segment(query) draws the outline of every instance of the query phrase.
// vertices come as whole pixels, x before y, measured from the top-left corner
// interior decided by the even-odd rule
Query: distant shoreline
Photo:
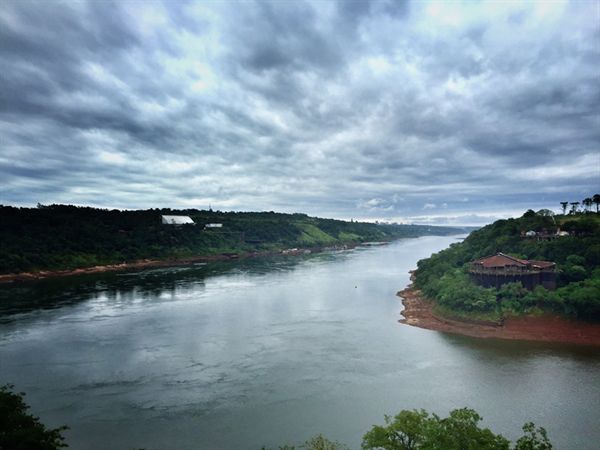
[[[159,259],[146,259],[115,264],[97,265],[95,266],[61,270],[47,270],[27,272],[0,274],[0,284],[18,281],[32,281],[51,278],[124,271],[129,270],[141,270],[153,268],[184,266],[202,263],[243,259],[270,256],[296,256],[311,253],[316,253],[329,250],[341,250],[354,248],[362,243],[349,243],[340,245],[328,247],[297,248],[280,250],[267,250],[250,252],[226,253],[181,258]]]
[[[509,317],[504,320],[502,324],[482,323],[445,318],[435,314],[432,310],[435,303],[431,300],[426,299],[418,289],[411,285],[396,294],[401,297],[404,309],[400,314],[405,317],[399,320],[399,323],[426,329],[479,338],[491,338],[513,340],[523,340],[600,346],[600,324],[593,324],[575,320],[570,320],[554,315],[546,314],[542,316]]]

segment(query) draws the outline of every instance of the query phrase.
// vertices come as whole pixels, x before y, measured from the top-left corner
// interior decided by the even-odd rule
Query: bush
[[[393,418],[385,416],[385,425],[376,425],[363,436],[362,449],[367,450],[383,449],[389,450],[509,450],[510,442],[500,434],[496,434],[486,428],[480,428],[479,423],[483,418],[475,411],[468,408],[452,410],[447,418],[441,418],[435,414],[431,414],[423,410],[403,410]],[[514,448],[516,450],[551,450],[552,446],[547,437],[545,429],[541,428],[536,429],[534,423],[528,423],[523,426],[525,435],[518,440]]]
[[[5,450],[53,450],[66,447],[62,433],[67,427],[61,427],[54,429],[49,429],[39,421],[39,418],[28,413],[29,406],[25,404],[22,393],[14,393],[12,384],[0,387],[0,449]]]

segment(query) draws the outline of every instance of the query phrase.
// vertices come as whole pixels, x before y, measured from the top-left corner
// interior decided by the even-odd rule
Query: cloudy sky
[[[65,203],[117,208],[180,207],[298,212],[327,217],[429,223],[478,224],[544,207],[559,210],[558,201],[577,201],[600,191],[600,17],[598,1],[483,2],[313,1],[240,2],[148,1],[45,1],[4,0],[0,6],[0,203],[18,205]]]

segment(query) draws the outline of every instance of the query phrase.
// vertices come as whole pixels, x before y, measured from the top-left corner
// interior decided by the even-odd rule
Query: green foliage
[[[62,432],[68,428],[64,427],[53,429],[49,429],[40,422],[39,418],[28,413],[29,407],[25,404],[22,393],[14,393],[12,384],[0,387],[0,450],[52,450],[66,447]]]
[[[468,408],[452,410],[447,418],[441,418],[435,414],[431,414],[423,410],[403,410],[393,418],[385,416],[385,425],[376,425],[363,436],[362,448],[366,450],[376,449],[393,450],[509,450],[510,442],[500,434],[495,434],[487,428],[481,428],[479,424],[483,418],[475,411]],[[516,443],[515,450],[550,450],[552,447],[543,428],[536,429],[532,423],[528,423],[523,426],[524,435]]]
[[[385,415],[385,426],[376,425],[363,436],[362,449],[404,450],[508,450],[510,442],[502,436],[478,425],[482,418],[476,411],[468,408],[452,410],[447,418],[441,418],[424,410],[403,410],[393,418]],[[14,393],[12,384],[0,387],[0,450],[55,450],[66,447],[62,433],[67,427],[49,429],[34,416],[26,412],[29,408],[24,402],[22,393]],[[523,427],[524,434],[516,443],[515,450],[552,450],[545,428],[536,428],[533,423],[526,423]],[[297,448],[308,450],[348,450],[348,447],[336,441],[332,441],[321,435],[316,435]],[[296,450],[295,446],[279,446],[277,450]]]
[[[306,223],[300,223],[296,225],[302,232],[299,238],[298,237],[298,242],[303,245],[313,246],[316,245],[329,245],[337,243],[337,239],[333,237],[321,230],[316,226],[312,224]]]
[[[552,450],[552,446],[547,436],[546,430],[542,427],[536,429],[533,423],[530,422],[523,425],[523,430],[525,435],[517,440],[515,450]]]
[[[313,437],[308,440],[303,444],[298,447],[298,450],[302,449],[307,450],[348,450],[348,447],[336,441],[331,441],[320,434]],[[278,450],[296,450],[295,446],[284,445],[279,447],[278,446]],[[261,450],[269,450],[263,446]]]
[[[360,235],[359,235],[355,233],[344,232],[340,232],[337,238],[343,241],[348,242],[360,241]]]
[[[431,418],[429,414],[423,410],[419,411],[415,410],[413,411],[403,410],[393,418],[386,415],[384,419],[386,424],[382,426],[374,425],[371,430],[363,436],[362,448],[365,449],[406,450],[416,449],[421,445],[426,442],[431,424],[437,418]]]
[[[329,440],[321,435],[318,435],[306,441],[301,447],[302,448],[308,450],[347,450],[348,448],[338,442]]]
[[[493,289],[486,289],[471,283],[467,276],[459,270],[454,270],[443,275],[440,280],[438,292],[436,298],[441,305],[466,311],[485,312],[492,311],[497,307],[496,296]]]
[[[600,320],[600,270],[595,270],[592,277],[580,282],[571,283],[563,287],[558,289],[556,293],[567,314],[583,319]]]
[[[587,320],[600,320],[600,214],[590,213],[555,217],[543,211],[536,213],[529,211],[519,219],[501,220],[473,232],[461,243],[457,243],[442,251],[418,262],[415,284],[428,297],[434,299],[443,307],[475,316],[482,313],[496,310],[499,315],[528,314],[541,309]],[[548,260],[557,262],[559,289],[551,292],[539,286],[532,292],[527,291],[518,283],[508,283],[498,290],[481,288],[472,283],[466,272],[466,264],[476,259],[498,253],[513,254],[521,258],[537,260]],[[564,230],[568,230],[572,235],[549,240],[523,239],[520,234],[529,230],[553,233],[559,226]]]
[[[157,209],[134,211],[107,210],[66,205],[40,205],[36,208],[18,208],[0,205],[0,273],[68,269],[126,262],[143,259],[165,259],[224,253],[238,253],[306,246],[314,247],[383,240],[431,234],[449,234],[461,232],[458,228],[405,225],[386,225],[315,218],[302,214],[282,214],[271,212],[249,213],[212,211],[189,209],[185,210]],[[160,215],[186,215],[191,217],[197,225],[170,226],[160,224]],[[223,223],[223,228],[204,230],[206,223]]]

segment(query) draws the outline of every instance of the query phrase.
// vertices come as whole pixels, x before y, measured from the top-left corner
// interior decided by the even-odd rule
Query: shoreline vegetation
[[[588,209],[582,212],[573,209],[569,214],[556,215],[550,210],[528,211],[521,217],[497,221],[471,233],[462,241],[419,261],[411,276],[412,285],[398,294],[404,298],[403,323],[424,328],[482,338],[514,339],[581,344],[600,345],[600,213]],[[545,285],[539,278],[527,278],[527,272],[505,261],[543,262],[552,266],[553,283]],[[473,262],[500,254],[505,256],[490,274],[492,284],[482,280],[474,269]]]
[[[232,212],[191,209],[110,210],[69,205],[40,205],[36,208],[22,208],[0,205],[0,280],[26,280],[52,276],[59,276],[185,264],[276,254],[291,255],[328,248],[338,248],[426,235],[451,235],[467,233],[473,228],[465,227],[443,227],[390,223],[371,223],[320,218],[298,213],[293,214],[270,212]]]
[[[179,258],[159,259],[146,259],[115,264],[100,265],[63,270],[46,270],[0,274],[0,284],[17,281],[31,281],[49,278],[123,271],[134,270],[142,270],[154,268],[163,268],[183,266],[220,261],[226,261],[269,256],[296,256],[329,251],[341,251],[351,249],[361,245],[365,246],[372,245],[384,245],[390,242],[379,242],[375,243],[351,243],[330,247],[295,248],[280,250],[268,250],[239,253],[226,253]]]
[[[473,319],[465,317],[451,317],[441,314],[436,302],[425,297],[421,291],[411,283],[407,287],[396,294],[402,299],[404,309],[400,314],[404,317],[397,322],[407,325],[430,330],[478,338],[490,339],[521,340],[586,345],[600,346],[600,324],[584,322],[580,320],[568,319],[555,314],[545,313],[538,315],[510,316],[498,321]],[[415,271],[411,271],[411,281],[414,281]]]
[[[532,422],[525,423],[522,428],[524,434],[516,442],[514,447],[510,446],[510,441],[500,434],[496,434],[487,428],[481,428],[480,423],[483,419],[475,410],[466,407],[450,411],[449,416],[444,418],[424,410],[402,410],[393,417],[385,416],[385,425],[375,425],[363,436],[361,448],[365,450],[385,449],[394,450],[407,450],[406,442],[411,442],[410,450],[441,448],[452,450],[466,448],[477,448],[483,450],[524,450],[552,450],[552,445],[544,428],[535,426]],[[0,422],[0,449],[27,450],[35,449],[46,450],[56,450],[68,447],[63,434],[69,427],[48,428],[40,419],[29,411],[30,407],[24,400],[25,392],[14,392],[14,385],[8,384],[0,387],[0,411],[6,419]],[[350,450],[347,446],[335,441],[331,441],[320,434],[311,438],[300,446],[291,445],[278,446],[279,450]],[[270,450],[263,446],[261,450]]]
[[[585,211],[578,211],[574,201],[572,210],[567,214],[566,209],[567,202],[562,202],[563,215],[556,215],[550,210],[528,211],[520,218],[497,221],[469,234],[465,240],[417,262],[417,269],[411,272],[411,284],[398,293],[404,306],[400,323],[427,329],[475,337],[537,341],[600,346],[600,213],[591,211],[592,198],[584,200]],[[473,274],[473,262],[499,253],[523,260],[550,261],[556,278],[555,285],[547,288],[539,282],[530,283],[518,273],[502,267],[493,273],[495,282],[490,286]]]

